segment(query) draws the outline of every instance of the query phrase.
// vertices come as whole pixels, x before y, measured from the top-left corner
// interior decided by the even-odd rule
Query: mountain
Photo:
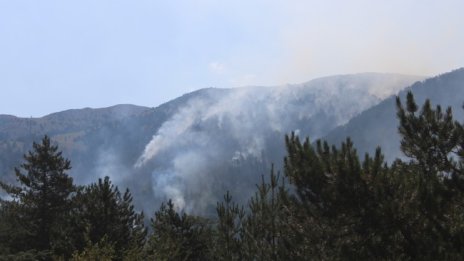
[[[0,167],[4,180],[14,181],[12,169],[20,164],[22,154],[31,148],[32,140],[39,141],[44,134],[48,134],[62,149],[65,156],[71,159],[73,167],[71,174],[77,182],[83,184],[95,181],[97,177],[109,176],[117,185],[130,187],[139,207],[150,210],[158,206],[159,202],[171,198],[180,207],[193,212],[201,212],[215,206],[216,201],[229,189],[239,202],[248,199],[262,175],[266,176],[272,163],[280,166],[284,153],[284,135],[292,131],[314,138],[322,137],[331,130],[347,122],[353,117],[423,77],[388,74],[365,73],[353,75],[344,75],[321,78],[302,84],[272,87],[249,87],[229,89],[208,88],[189,93],[155,108],[151,108],[128,105],[119,105],[108,108],[72,110],[56,113],[40,118],[20,118],[4,115],[0,116]]]
[[[20,118],[9,115],[0,115],[0,136],[2,140],[7,139],[15,139],[38,133],[42,133],[45,132],[51,135],[82,131],[87,129],[96,128],[107,123],[120,120],[138,114],[148,108],[132,105],[117,105],[112,107],[97,109],[86,108],[82,109],[73,109],[61,112],[51,114],[41,118]]]
[[[377,146],[381,147],[387,161],[390,162],[397,158],[405,157],[400,151],[400,138],[398,132],[398,121],[396,117],[396,104],[395,97],[390,97],[373,107],[352,118],[347,124],[337,127],[323,138],[332,144],[340,144],[346,137],[350,137],[354,143],[360,155],[367,153],[373,154]],[[414,84],[399,93],[399,96],[404,104],[406,100],[405,96],[409,90],[412,92],[415,98],[417,104],[421,107],[426,99],[430,99],[433,106],[439,105],[443,108],[452,107],[454,119],[462,122],[464,119],[464,112],[462,108],[464,100],[464,67]]]

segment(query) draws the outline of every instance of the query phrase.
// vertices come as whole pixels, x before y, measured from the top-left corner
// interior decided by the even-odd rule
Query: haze
[[[71,108],[102,107],[123,103],[129,103],[153,107],[189,91],[205,87],[232,87],[250,85],[279,85],[306,81],[321,76],[371,71],[423,75],[434,75],[462,66],[464,39],[463,1],[244,1],[218,1],[208,0],[186,1],[123,1],[111,0],[89,1],[20,1],[0,0],[0,114],[35,117]]]

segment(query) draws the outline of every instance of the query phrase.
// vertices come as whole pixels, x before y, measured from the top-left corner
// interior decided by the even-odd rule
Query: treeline
[[[451,109],[443,111],[440,106],[433,108],[428,100],[420,110],[410,92],[404,106],[397,97],[399,131],[402,136],[401,149],[408,159],[395,161],[390,165],[385,164],[380,147],[373,156],[367,155],[361,160],[349,138],[337,148],[319,140],[313,146],[307,138],[303,141],[293,134],[286,137],[287,152],[282,176],[273,170],[257,187],[256,193],[246,206],[237,205],[228,192],[217,206],[217,217],[213,219],[190,215],[176,208],[171,201],[163,203],[152,217],[148,228],[144,224],[144,214],[134,210],[131,194],[127,189],[123,194],[107,177],[87,186],[76,186],[66,173],[71,167],[47,136],[25,156],[25,162],[16,172],[18,185],[0,184],[1,188],[9,195],[0,201],[0,260],[417,260],[464,260],[464,127],[453,119]]]

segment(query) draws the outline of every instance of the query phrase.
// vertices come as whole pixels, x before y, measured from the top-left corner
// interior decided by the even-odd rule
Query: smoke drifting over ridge
[[[58,144],[64,155],[72,161],[73,168],[70,173],[77,184],[88,184],[106,175],[121,189],[130,188],[136,205],[151,215],[161,202],[172,198],[178,208],[198,214],[209,214],[228,189],[236,202],[245,203],[255,191],[255,184],[259,183],[262,175],[267,176],[272,162],[279,171],[285,155],[284,134],[294,131],[303,137],[309,136],[313,140],[324,136],[336,127],[344,123],[365,109],[377,104],[382,99],[423,78],[398,75],[369,73],[321,78],[303,84],[274,87],[252,87],[232,89],[204,89],[189,93],[155,108],[120,105],[110,108],[74,110],[56,113],[42,118],[17,118],[13,116],[0,116],[0,174],[2,180],[14,182],[13,168],[21,163],[21,156],[29,150],[33,141],[39,141],[46,133]]]
[[[254,192],[254,184],[258,182],[261,175],[265,175],[272,162],[280,166],[284,152],[283,135],[295,130],[302,136],[310,136],[313,140],[322,136],[335,127],[345,123],[352,117],[405,87],[422,78],[418,77],[368,73],[370,74],[348,75],[322,78],[304,84],[278,87],[250,87],[224,90],[210,89],[201,90],[185,104],[178,108],[175,114],[161,125],[134,165],[136,169],[150,172],[153,192],[156,202],[171,198],[178,208],[191,212],[204,212],[218,201],[227,189],[240,201],[246,199]]]

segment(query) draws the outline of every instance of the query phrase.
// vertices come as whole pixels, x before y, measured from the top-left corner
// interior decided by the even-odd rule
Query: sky
[[[323,76],[367,72],[382,72],[432,76],[464,66],[464,19],[462,15],[464,0],[434,0],[327,0],[323,1],[271,0],[97,0],[0,0],[0,113],[26,117],[38,117],[62,110],[88,107],[97,108],[120,104],[133,104],[154,107],[193,90],[210,87],[226,88],[253,85],[281,85],[305,82]]]

